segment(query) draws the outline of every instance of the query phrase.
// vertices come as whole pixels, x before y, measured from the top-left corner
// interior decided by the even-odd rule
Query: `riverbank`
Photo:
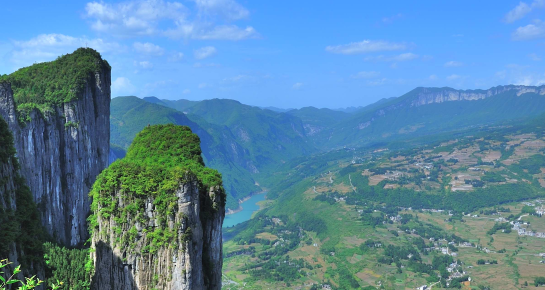
[[[231,227],[244,222],[250,220],[255,212],[259,211],[261,207],[260,204],[265,201],[265,197],[266,193],[264,191],[263,193],[254,195],[250,197],[245,199],[245,200],[240,206],[242,209],[232,214],[226,216],[223,224],[223,228]]]
[[[226,216],[230,215],[235,214],[242,211],[243,209],[242,204],[247,201],[254,196],[257,195],[266,193],[266,191],[263,191],[259,192],[253,193],[248,196],[243,198],[244,199],[239,199],[239,206],[238,208],[234,210],[230,209],[227,209],[225,213]]]

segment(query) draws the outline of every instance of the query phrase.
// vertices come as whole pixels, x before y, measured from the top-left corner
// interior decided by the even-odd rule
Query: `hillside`
[[[545,87],[515,86],[500,86],[486,90],[471,90],[465,91],[448,88],[417,88],[400,97],[376,103],[355,113],[351,117],[332,126],[314,137],[317,144],[321,144],[322,148],[333,148],[345,146],[359,146],[376,142],[407,138],[414,136],[432,135],[437,133],[478,127],[485,125],[507,123],[524,120],[534,117],[545,111]]]
[[[448,277],[450,287],[459,287],[471,277],[470,286],[494,289],[516,289],[545,270],[538,253],[545,252],[545,230],[542,216],[545,191],[545,125],[534,120],[518,126],[494,127],[468,131],[455,135],[408,139],[401,143],[389,143],[357,149],[344,149],[297,160],[285,165],[283,171],[270,178],[275,185],[268,194],[269,206],[248,222],[227,230],[225,248],[226,281],[236,286],[245,283],[246,287],[288,289],[305,285],[306,289],[317,289],[326,285],[340,289],[372,289],[383,286],[387,289],[414,289],[423,285],[446,286]]]
[[[306,135],[310,136],[314,135],[327,128],[343,120],[347,119],[351,114],[343,112],[324,108],[320,109],[313,107],[303,107],[305,108],[291,110],[286,113],[298,117],[303,123],[305,129]]]
[[[187,126],[191,128],[193,132],[200,137],[204,161],[208,166],[216,169],[223,175],[224,185],[228,194],[227,208],[238,209],[238,200],[243,198],[252,193],[260,191],[246,166],[245,156],[248,154],[237,143],[234,137],[220,127],[203,122],[199,124],[188,119],[185,114],[170,108],[161,105],[150,103],[136,97],[120,97],[112,99],[111,107],[111,144],[127,149],[138,132],[149,125],[166,124],[171,124]]]

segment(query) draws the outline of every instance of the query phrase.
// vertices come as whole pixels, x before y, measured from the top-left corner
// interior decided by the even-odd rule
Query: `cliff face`
[[[435,89],[430,89],[424,88],[418,89],[417,97],[411,100],[410,105],[413,106],[419,106],[436,103],[440,103],[452,101],[469,101],[480,100],[495,96],[505,92],[514,91],[519,96],[525,93],[535,93],[541,95],[545,95],[545,86],[536,87],[526,86],[500,86],[485,90],[456,90],[449,88]]]
[[[43,113],[34,108],[28,116],[32,119],[23,124],[18,121],[12,88],[9,83],[0,83],[0,115],[6,120],[13,135],[22,175],[25,179],[40,210],[42,222],[49,234],[62,244],[72,246],[80,245],[87,240],[89,236],[86,221],[90,208],[88,193],[97,175],[108,165],[109,141],[110,90],[111,78],[109,68],[89,75],[81,92],[77,99],[52,107],[51,111]]]
[[[38,260],[43,257],[43,253],[40,242],[43,234],[42,228],[39,221],[38,211],[35,205],[32,201],[31,194],[28,188],[24,183],[24,179],[19,174],[19,167],[16,156],[16,152],[13,146],[13,138],[6,122],[0,116],[0,259],[6,258],[13,264],[6,268],[2,269],[4,277],[10,276],[15,266],[24,264],[24,272],[17,275],[17,279],[24,280],[24,275],[31,276],[35,275],[43,280],[45,275],[43,264]],[[37,289],[44,289],[44,287],[40,287]]]
[[[186,127],[170,125],[150,126],[139,134],[129,149],[125,158],[115,162],[99,176],[91,192],[93,199],[91,222],[92,236],[92,257],[95,263],[95,273],[92,279],[92,288],[104,290],[113,289],[138,289],[142,290],[157,289],[221,289],[222,249],[221,231],[224,217],[225,193],[218,173],[203,166],[198,138]]]

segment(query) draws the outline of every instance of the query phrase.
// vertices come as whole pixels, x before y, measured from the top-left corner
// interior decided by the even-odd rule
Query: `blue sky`
[[[540,85],[545,83],[545,0],[507,1],[344,1],[182,0],[169,2],[161,0],[123,1],[10,1],[3,4],[0,43],[0,74],[6,74],[35,62],[54,60],[57,55],[69,53],[82,45],[96,48],[112,65],[112,96],[126,95],[151,96],[168,99],[190,99],[231,98],[250,105],[288,107],[314,106],[334,108],[365,105],[386,97],[398,96],[418,86],[447,86],[462,89],[485,89],[493,86],[509,84]]]

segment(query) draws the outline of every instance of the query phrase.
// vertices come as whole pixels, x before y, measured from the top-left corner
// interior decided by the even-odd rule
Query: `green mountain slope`
[[[246,168],[254,174],[258,180],[279,165],[295,157],[307,155],[315,151],[312,144],[307,138],[303,123],[300,119],[289,114],[274,112],[242,104],[238,101],[222,99],[215,99],[211,100],[205,100],[184,108],[188,118],[200,124],[206,123],[222,127],[233,135],[237,143],[248,153]],[[171,107],[175,108],[172,101],[161,100]]]
[[[337,111],[325,108],[320,109],[313,107],[303,107],[305,108],[291,110],[286,113],[298,117],[303,122],[306,134],[310,136],[316,134],[322,130],[350,117],[350,113],[346,113],[341,111]]]
[[[156,104],[150,103],[136,97],[120,97],[112,99],[111,107],[111,144],[127,149],[138,132],[149,125],[164,124],[172,124],[188,126],[196,134],[200,137],[203,155],[206,165],[217,170],[222,174],[226,191],[228,195],[227,208],[234,209],[238,208],[238,200],[260,190],[255,184],[251,174],[245,167],[245,158],[247,154],[242,147],[237,144],[235,139],[228,131],[214,125],[203,122],[199,124],[188,119],[185,114],[170,108]]]
[[[385,140],[390,140],[404,138],[408,136],[419,136],[498,123],[504,123],[531,118],[545,111],[544,87],[508,86],[502,86],[484,90],[461,91],[448,88],[418,88],[402,96],[377,105],[373,105],[366,108],[315,136],[315,140],[321,140],[324,148],[332,148],[344,146],[357,146]]]

